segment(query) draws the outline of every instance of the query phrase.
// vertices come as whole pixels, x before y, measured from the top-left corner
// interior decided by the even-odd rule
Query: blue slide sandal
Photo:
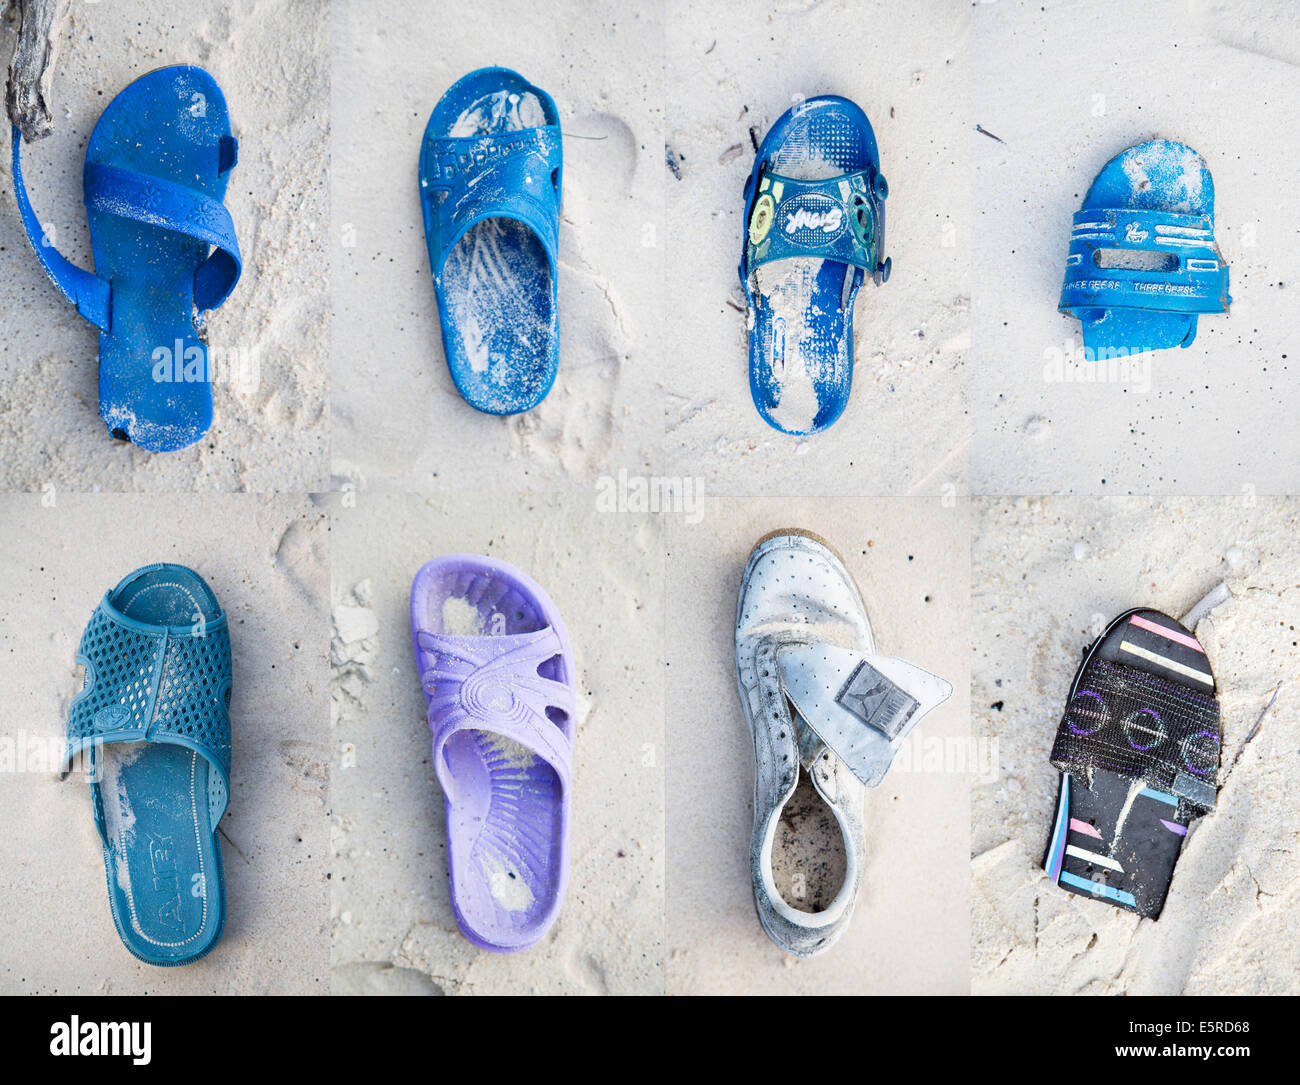
[[[1214,184],[1202,156],[1184,144],[1162,139],[1135,145],[1111,160],[1098,174],[1074,218],[1059,309],[1081,320],[1085,350],[1090,358],[1121,357],[1152,350],[1190,346],[1197,332],[1198,314],[1225,313],[1230,305],[1227,268],[1214,240]]]
[[[19,129],[13,128],[13,180],[24,228],[46,272],[59,289],[100,332],[99,413],[113,435],[154,452],[177,451],[202,439],[212,422],[212,378],[202,312],[220,306],[238,281],[242,265],[233,223],[222,201],[238,153],[224,98],[212,76],[195,66],[173,66],[152,71],[130,84],[103,110],[86,147],[83,188],[96,272],[76,268],[48,242],[28,199],[21,176]]]
[[[231,658],[226,616],[202,576],[178,564],[155,564],[135,570],[104,596],[83,634],[76,660],[85,668],[85,686],[69,707],[64,777],[79,758],[87,761],[95,821],[101,837],[110,907],[121,941],[136,958],[156,966],[184,965],[206,955],[220,939],[224,924],[224,886],[217,826],[228,804],[231,738],[228,709],[231,686]]]
[[[475,409],[498,416],[519,413],[535,408],[549,392],[558,368],[557,248],[562,184],[562,148],[558,114],[551,96],[506,68],[484,68],[464,76],[443,95],[431,114],[422,141],[419,162],[420,198],[448,368],[459,392]]]
[[[883,258],[887,184],[881,172],[875,135],[865,114],[855,103],[833,95],[806,99],[786,112],[764,138],[745,186],[745,228],[739,272],[749,307],[749,376],[753,400],[761,416],[777,430],[798,436],[824,431],[841,416],[850,396],[853,361],[852,316],[856,294],[868,275],[879,285],[888,280],[892,262]]]

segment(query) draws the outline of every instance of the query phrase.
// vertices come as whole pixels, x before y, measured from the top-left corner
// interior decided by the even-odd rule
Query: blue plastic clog
[[[560,354],[557,294],[557,252],[562,183],[562,148],[558,113],[550,95],[506,68],[483,68],[463,77],[442,96],[427,123],[419,156],[420,197],[447,364],[458,391],[470,405],[488,414],[507,415],[531,410],[545,398],[555,379]]]

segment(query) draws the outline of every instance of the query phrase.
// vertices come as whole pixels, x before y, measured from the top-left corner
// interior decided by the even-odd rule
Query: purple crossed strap
[[[421,680],[428,702],[428,718],[433,737],[435,767],[445,792],[451,793],[455,785],[442,750],[454,734],[466,730],[488,731],[511,740],[545,760],[555,771],[563,788],[568,788],[572,759],[572,740],[548,714],[548,709],[559,710],[572,720],[576,708],[570,686],[538,673],[541,667],[564,651],[555,629],[548,627],[537,632],[497,636],[457,636],[417,631],[417,644],[424,654]]]

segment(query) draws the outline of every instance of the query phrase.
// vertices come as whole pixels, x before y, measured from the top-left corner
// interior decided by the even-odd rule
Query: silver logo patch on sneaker
[[[891,741],[899,735],[919,706],[919,702],[897,686],[864,660],[853,671],[836,697],[836,703],[864,723],[878,731]]]

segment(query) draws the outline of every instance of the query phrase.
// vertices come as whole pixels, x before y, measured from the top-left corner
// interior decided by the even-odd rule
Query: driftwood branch
[[[9,0],[17,12],[19,31],[10,67],[6,95],[6,109],[11,122],[19,128],[27,141],[42,139],[53,131],[53,119],[49,103],[58,43],[70,14],[71,0]]]

